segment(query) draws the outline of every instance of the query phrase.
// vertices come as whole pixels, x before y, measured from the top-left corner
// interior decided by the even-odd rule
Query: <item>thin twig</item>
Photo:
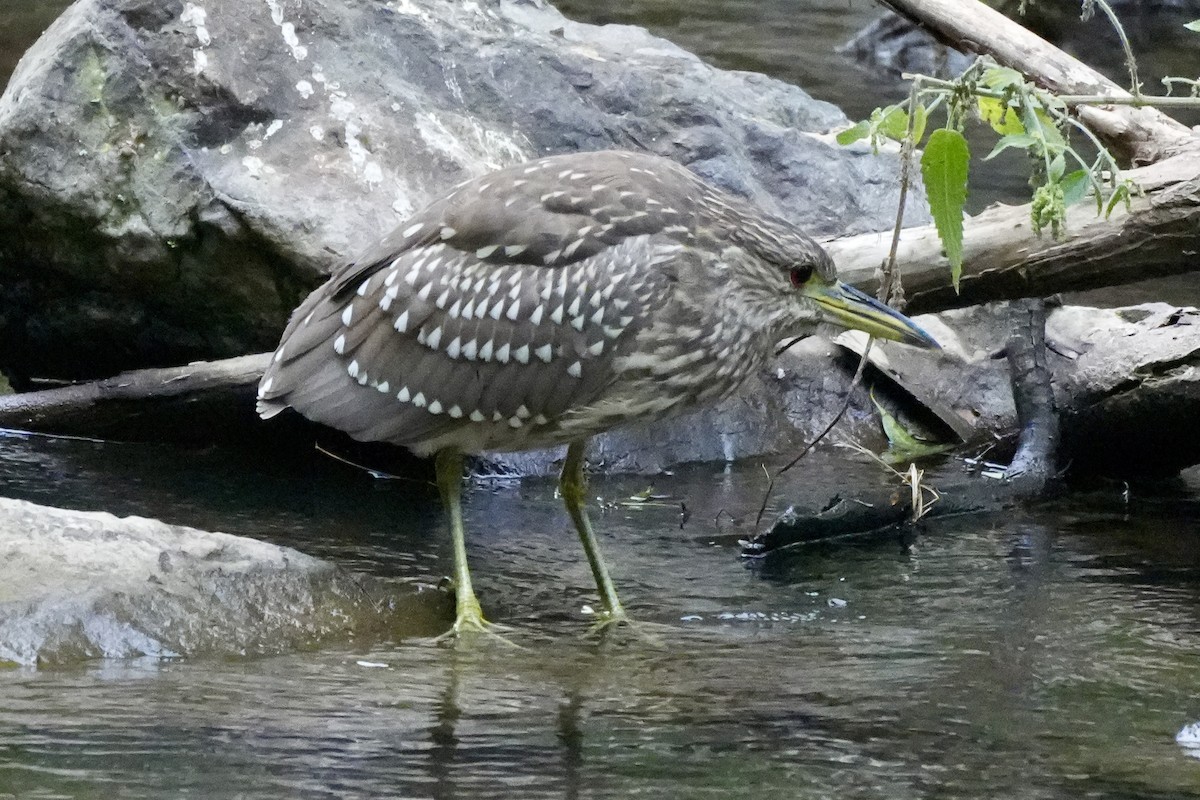
[[[1080,105],[1097,106],[1111,105],[1120,106],[1173,108],[1200,108],[1200,97],[1169,95],[1151,95],[1141,94],[1137,96],[1126,94],[1119,95],[1101,94],[1068,94],[1066,95],[1053,95],[1055,100],[1067,106],[1076,106]],[[902,78],[909,80],[920,78],[928,89],[951,89],[956,86],[956,82],[912,73],[903,73]],[[1005,92],[976,86],[971,92],[976,96],[1002,100],[1007,98]]]
[[[768,504],[778,478],[791,469],[811,451],[836,425],[847,411],[855,389],[859,385],[867,363],[869,353],[874,341],[872,336],[867,341],[854,376],[844,398],[843,402],[837,413],[821,432],[792,460],[773,475],[768,475],[768,483],[759,509],[755,519],[755,530],[759,526]]]
[[[1095,4],[1101,8],[1119,37],[1125,56],[1125,63],[1130,75],[1131,85],[1131,92],[1136,99],[1142,99],[1141,84],[1138,75],[1136,60],[1133,53],[1132,48],[1123,26],[1116,14],[1107,0],[1094,0]]]

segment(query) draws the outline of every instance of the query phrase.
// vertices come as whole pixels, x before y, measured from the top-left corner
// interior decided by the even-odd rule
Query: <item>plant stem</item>
[[[1141,107],[1174,108],[1200,108],[1200,97],[1187,97],[1138,94],[1139,96],[1094,94],[1092,95],[1051,95],[1055,100],[1067,106],[1088,105],[1111,105]],[[928,88],[923,93],[930,93],[928,89],[952,89],[957,85],[952,81],[905,73],[901,77],[908,80],[922,79]],[[976,87],[971,91],[977,96],[998,99],[1005,99],[1005,92]]]
[[[1125,62],[1130,74],[1132,95],[1137,99],[1142,99],[1140,81],[1138,75],[1136,61],[1129,41],[1123,26],[1107,0],[1095,0],[1096,4],[1102,9],[1119,37],[1125,56]]]

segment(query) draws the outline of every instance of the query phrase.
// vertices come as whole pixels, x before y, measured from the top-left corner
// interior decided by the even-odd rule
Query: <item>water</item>
[[[1108,487],[1031,510],[933,521],[910,546],[888,536],[800,549],[756,564],[742,561],[734,543],[760,504],[761,472],[749,463],[732,470],[702,465],[653,480],[658,504],[622,504],[649,480],[613,477],[592,485],[607,509],[595,521],[630,614],[652,624],[656,645],[632,635],[599,642],[583,637],[594,592],[572,530],[546,481],[476,487],[466,495],[466,515],[477,587],[491,616],[511,626],[522,651],[487,641],[453,649],[416,636],[362,641],[276,658],[232,659],[211,654],[178,661],[95,662],[42,671],[0,670],[0,798],[306,798],[310,797],[505,798],[1097,798],[1162,800],[1200,796],[1200,761],[1174,739],[1200,712],[1200,481],[1182,486],[1175,497],[1121,499],[1121,487]],[[60,506],[139,514],[284,543],[389,581],[433,583],[450,571],[450,549],[433,490],[418,482],[380,481],[323,459],[280,459],[235,452],[9,436],[0,437],[3,494]],[[789,3],[593,4],[588,14],[644,23],[725,66],[768,70],[860,115],[903,91],[866,80],[829,51],[875,12],[866,2],[808,2],[802,15]],[[808,506],[889,480],[876,467],[834,451],[815,454],[780,492]],[[55,3],[9,0],[0,9],[0,83],[23,43],[52,18]],[[957,472],[946,463],[934,482]]]
[[[491,616],[511,626],[524,651],[487,641],[453,649],[420,637],[363,641],[277,658],[91,663],[44,671],[0,670],[0,797],[507,797],[540,798],[708,797],[1167,798],[1200,795],[1200,762],[1173,741],[1178,730],[1200,718],[1200,503],[1195,485],[1168,499],[1123,505],[1118,486],[1040,510],[934,521],[909,547],[890,536],[796,550],[758,563],[743,562],[732,541],[760,503],[758,467],[694,467],[654,479],[657,504],[618,504],[648,486],[645,477],[597,480],[591,492],[607,499],[596,519],[624,600],[659,643],[629,635],[602,642],[583,637],[594,590],[573,534],[548,481],[476,487],[467,494],[466,515],[477,587]],[[392,580],[431,582],[450,571],[450,554],[435,495],[420,483],[377,480],[319,460],[286,462],[231,453],[7,436],[0,444],[5,494],[69,507],[110,509],[281,541]],[[781,492],[807,504],[888,481],[878,468],[833,451],[815,455]],[[936,481],[950,481],[958,468],[946,463]]]

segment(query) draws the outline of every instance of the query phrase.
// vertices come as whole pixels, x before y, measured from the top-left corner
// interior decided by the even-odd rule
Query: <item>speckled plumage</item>
[[[787,222],[766,215],[743,200],[713,189],[683,167],[663,158],[619,151],[548,157],[463,183],[402,225],[361,258],[339,270],[298,308],[260,385],[259,412],[267,418],[286,407],[361,439],[394,442],[424,455],[449,446],[465,452],[526,449],[580,440],[626,421],[652,419],[725,396],[768,359],[778,338],[815,329],[817,313],[789,280],[789,271],[799,266],[832,283],[834,267],[818,245]]]

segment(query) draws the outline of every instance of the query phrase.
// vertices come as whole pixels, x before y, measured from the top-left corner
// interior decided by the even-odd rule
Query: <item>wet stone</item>
[[[204,531],[140,517],[120,518],[106,513],[71,511],[0,498],[0,665],[47,666],[100,657],[109,658],[266,655],[310,648],[326,643],[439,632],[444,602],[441,594],[391,586],[340,570],[332,564],[288,548],[233,535]]]

